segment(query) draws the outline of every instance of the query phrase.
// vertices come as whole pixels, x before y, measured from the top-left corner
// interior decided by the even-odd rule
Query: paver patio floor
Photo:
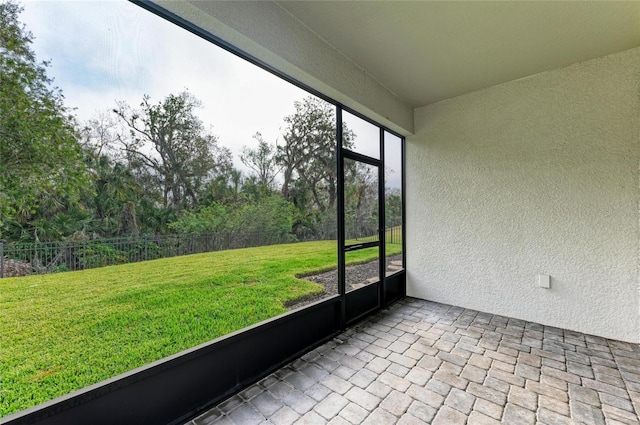
[[[405,298],[288,365],[192,421],[190,425],[219,424],[275,424],[463,424],[638,424],[640,408],[640,346],[462,308],[410,298]]]

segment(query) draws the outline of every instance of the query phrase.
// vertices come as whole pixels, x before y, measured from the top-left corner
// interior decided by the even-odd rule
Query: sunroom
[[[640,6],[639,2],[455,2],[155,1],[135,3],[138,7],[246,60],[326,102],[334,112],[336,185],[335,216],[336,294],[34,407],[2,418],[4,424],[89,424],[322,423],[638,423],[640,419]],[[361,238],[347,220],[355,199],[346,186],[346,175],[358,168],[373,180],[376,223]],[[349,287],[350,265],[364,252],[375,252],[375,272],[369,283]],[[401,201],[398,224],[389,225],[388,183],[394,178]],[[365,129],[368,144],[350,141],[347,128]],[[390,247],[393,229],[400,229],[399,246]]]

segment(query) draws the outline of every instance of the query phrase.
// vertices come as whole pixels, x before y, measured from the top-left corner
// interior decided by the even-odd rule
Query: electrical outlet
[[[551,277],[548,275],[539,274],[538,277],[538,285],[539,287],[549,289],[550,287],[551,281]]]

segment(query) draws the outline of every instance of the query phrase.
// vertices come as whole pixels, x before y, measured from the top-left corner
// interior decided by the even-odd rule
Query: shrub
[[[96,243],[90,243],[87,247],[84,253],[84,262],[85,268],[94,268],[112,265],[124,264],[128,262],[128,258],[127,254],[110,246]]]
[[[137,240],[135,243],[132,243],[126,254],[129,262],[134,262],[144,260],[144,261],[149,260],[161,258],[164,256],[162,248],[155,243],[154,242]]]
[[[64,263],[54,267],[51,271],[53,273],[60,273],[70,271],[68,265]]]

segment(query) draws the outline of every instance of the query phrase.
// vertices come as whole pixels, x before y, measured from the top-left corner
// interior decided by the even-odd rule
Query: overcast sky
[[[223,145],[232,148],[236,167],[246,170],[240,163],[238,154],[244,145],[252,147],[258,144],[252,137],[258,131],[268,143],[283,142],[280,135],[284,127],[283,118],[294,112],[294,101],[303,99],[308,93],[165,20],[129,2],[115,1],[24,0],[24,11],[20,17],[35,37],[33,47],[39,61],[50,60],[49,75],[64,94],[66,106],[76,108],[75,115],[82,121],[95,117],[98,112],[114,109],[116,101],[123,100],[134,106],[139,105],[144,94],[151,95],[151,103],[157,103],[171,93],[175,94],[187,89],[202,101],[203,106],[198,112],[199,117]],[[347,122],[363,143],[368,135],[377,139],[376,131],[351,119]]]

